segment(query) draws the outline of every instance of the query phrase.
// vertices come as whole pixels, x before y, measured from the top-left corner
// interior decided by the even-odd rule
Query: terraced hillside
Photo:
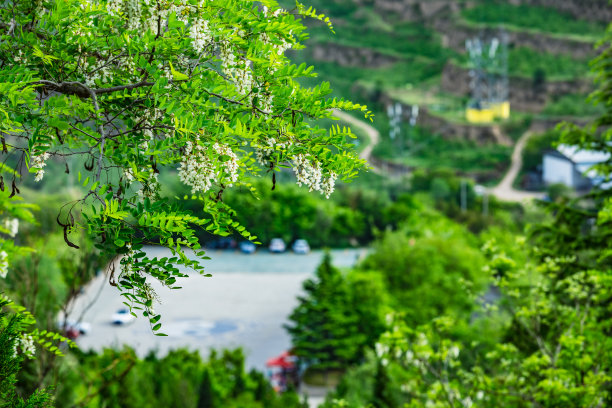
[[[335,26],[335,35],[322,25],[313,25],[307,51],[295,53],[293,59],[314,64],[322,79],[330,81],[336,93],[370,105],[378,113],[374,124],[384,137],[372,153],[380,158],[413,166],[434,168],[444,166],[473,176],[483,181],[498,179],[508,165],[512,147],[503,141],[518,139],[533,120],[553,125],[560,118],[572,117],[582,120],[597,113],[598,109],[583,102],[593,86],[588,62],[597,54],[595,43],[604,34],[606,22],[612,18],[612,9],[605,0],[471,0],[308,0],[307,4],[330,16]],[[469,62],[465,50],[465,40],[501,30],[507,35],[509,47],[508,58],[509,85],[512,114],[509,121],[479,126],[467,123],[464,118],[464,109],[469,98]],[[393,102],[402,102],[405,122],[409,119],[412,104],[420,107],[416,128],[402,126],[400,137],[390,140],[386,107]]]

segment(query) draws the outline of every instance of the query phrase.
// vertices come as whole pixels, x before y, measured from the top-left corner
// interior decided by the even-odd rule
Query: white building
[[[603,177],[597,174],[594,170],[589,170],[593,165],[607,161],[610,157],[610,153],[596,151],[582,150],[575,146],[564,145],[560,145],[557,149],[546,152],[543,157],[543,180],[546,185],[560,183],[578,190],[587,189],[604,181]]]

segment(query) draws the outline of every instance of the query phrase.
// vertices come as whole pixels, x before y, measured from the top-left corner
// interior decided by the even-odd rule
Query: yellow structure
[[[496,119],[508,119],[510,116],[510,105],[509,101],[493,103],[489,106],[482,108],[468,107],[466,110],[466,118],[468,122],[477,124],[493,122]]]
[[[488,123],[492,122],[495,118],[494,111],[489,108],[480,109],[476,108],[467,108],[466,113],[466,118],[469,122],[474,123]]]
[[[493,110],[495,118],[504,119],[508,119],[510,116],[510,103],[509,101],[505,101],[503,102],[498,102],[491,104],[491,109]]]

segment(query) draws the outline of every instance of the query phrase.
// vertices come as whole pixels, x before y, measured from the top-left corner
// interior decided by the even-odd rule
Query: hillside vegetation
[[[292,53],[295,61],[315,65],[319,78],[330,82],[336,95],[350,97],[371,107],[377,115],[373,125],[382,133],[381,145],[374,150],[375,157],[421,168],[447,167],[484,181],[498,179],[509,164],[511,147],[490,145],[490,141],[451,140],[437,127],[417,125],[417,129],[410,129],[405,118],[401,133],[401,142],[390,140],[386,106],[391,101],[399,101],[406,105],[417,105],[445,121],[466,125],[464,109],[470,97],[467,72],[470,66],[463,39],[473,38],[485,33],[499,35],[500,29],[508,34],[508,69],[511,97],[522,98],[521,103],[512,103],[513,116],[510,123],[502,125],[513,129],[507,136],[515,140],[529,126],[530,118],[591,117],[601,111],[585,102],[592,79],[589,69],[589,61],[595,54],[595,42],[605,31],[604,23],[576,18],[564,9],[523,4],[514,5],[507,1],[477,1],[473,2],[449,1],[447,5],[436,10],[425,2],[400,1],[312,0],[307,4],[332,17],[335,34],[327,26],[316,24],[311,28],[307,51]],[[465,72],[464,79],[444,78],[448,63]]]

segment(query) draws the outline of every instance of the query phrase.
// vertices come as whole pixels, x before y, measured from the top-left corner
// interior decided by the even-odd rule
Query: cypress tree
[[[298,298],[299,304],[293,311],[289,318],[292,324],[284,326],[292,337],[293,352],[313,370],[321,371],[327,374],[330,370],[343,369],[358,359],[367,337],[359,331],[359,316],[351,306],[347,283],[338,269],[332,266],[330,254],[326,253],[322,262],[316,271],[315,278],[306,280],[303,285],[304,295]]]
[[[200,384],[199,393],[198,403],[197,408],[215,408],[214,399],[214,391],[212,386],[212,382],[209,370],[206,366],[203,372],[202,379]]]

